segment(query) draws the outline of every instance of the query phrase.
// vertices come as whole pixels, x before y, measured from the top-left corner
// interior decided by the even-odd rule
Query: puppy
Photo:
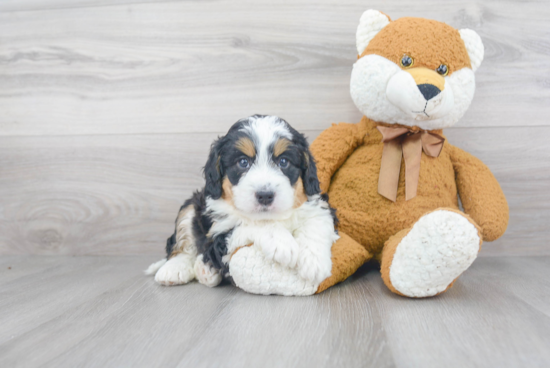
[[[206,185],[183,204],[176,219],[175,233],[167,240],[165,259],[153,264],[146,270],[146,274],[155,274],[155,281],[163,285],[185,284],[194,279],[209,287],[217,286],[224,278],[230,278],[228,262],[233,253],[242,247],[254,244],[260,248],[266,259],[276,262],[285,267],[296,269],[300,277],[312,283],[319,283],[331,275],[331,247],[338,237],[336,229],[337,220],[333,209],[329,206],[326,195],[321,195],[314,160],[309,150],[307,140],[285,121],[275,116],[254,115],[240,120],[231,127],[227,134],[214,142],[204,169]]]

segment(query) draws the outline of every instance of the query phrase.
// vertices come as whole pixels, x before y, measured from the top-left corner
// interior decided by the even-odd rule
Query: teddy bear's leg
[[[283,267],[278,263],[266,258],[261,250],[255,245],[239,248],[231,257],[229,261],[229,270],[235,284],[240,288],[250,293],[267,295],[271,294],[286,295],[310,295],[321,292],[330,287],[344,280],[352,274],[373,256],[365,248],[345,234],[340,232],[340,238],[332,245],[331,252],[332,267],[331,271],[332,275],[320,283],[313,283],[301,277],[296,268]]]
[[[334,285],[343,281],[353,274],[356,270],[373,257],[374,256],[360,244],[344,233],[339,232],[340,237],[333,245],[331,249],[332,268],[331,275],[320,284],[316,292],[319,293]]]
[[[427,297],[439,294],[451,287],[453,283],[474,261],[479,251],[482,242],[480,229],[471,218],[459,211],[452,209],[439,209],[421,217],[411,228],[403,230],[390,238],[384,245],[381,262],[381,271],[384,282],[391,291],[400,295],[411,297]]]
[[[302,278],[299,274],[296,268],[285,267],[271,259],[266,258],[261,248],[255,244],[250,246],[241,247],[234,252],[229,261],[229,272],[236,286],[247,292],[254,294],[296,296],[312,295],[316,292],[318,285]]]

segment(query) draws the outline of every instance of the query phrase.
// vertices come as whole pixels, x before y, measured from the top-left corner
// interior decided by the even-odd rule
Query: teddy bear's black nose
[[[434,85],[430,84],[419,84],[417,86],[420,91],[427,101],[438,95],[441,91],[439,88]]]

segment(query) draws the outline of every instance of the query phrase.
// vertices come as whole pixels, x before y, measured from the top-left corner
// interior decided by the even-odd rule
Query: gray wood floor
[[[229,285],[209,289],[197,283],[176,287],[160,287],[140,271],[156,258],[149,256],[116,257],[24,256],[3,256],[0,261],[0,366],[5,367],[448,367],[550,367],[550,257],[488,257],[478,259],[449,292],[436,298],[416,300],[399,297],[389,292],[382,283],[378,269],[369,264],[344,283],[314,297],[270,297],[250,295]]]

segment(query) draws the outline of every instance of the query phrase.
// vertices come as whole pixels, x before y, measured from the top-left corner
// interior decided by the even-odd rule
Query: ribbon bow
[[[438,157],[443,147],[445,139],[441,135],[427,131],[421,130],[412,130],[405,128],[397,128],[377,126],[377,128],[383,136],[382,141],[384,145],[381,162],[381,166],[378,185],[378,193],[388,199],[396,201],[402,157],[404,158],[405,166],[406,200],[412,199],[416,196],[419,176],[422,151],[427,155],[433,157]]]

